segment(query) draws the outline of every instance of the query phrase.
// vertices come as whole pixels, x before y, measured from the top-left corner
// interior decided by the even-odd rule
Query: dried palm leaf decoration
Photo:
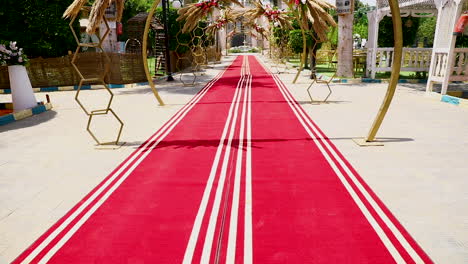
[[[228,23],[232,23],[235,24],[236,20],[240,17],[242,16],[242,11],[234,10],[230,8],[221,11],[221,16],[219,17],[212,23],[208,26],[207,31],[208,34],[214,34],[224,26]]]
[[[197,3],[189,4],[178,11],[179,16],[176,21],[181,21],[185,20],[184,28],[183,26],[182,31],[183,33],[193,30],[197,25],[200,20],[204,20],[202,19],[215,8],[223,9],[226,8],[232,4],[236,4],[242,7],[244,6],[237,0],[203,0]]]
[[[286,2],[289,8],[297,11],[300,15],[300,20],[299,22],[303,25],[304,29],[309,30],[308,22],[310,21],[312,25],[313,30],[317,34],[319,42],[323,42],[327,40],[327,33],[330,29],[330,27],[336,27],[337,25],[333,18],[329,13],[328,10],[336,8],[335,6],[323,0],[291,0]]]
[[[276,24],[285,29],[293,29],[291,22],[291,17],[289,17],[288,12],[283,11],[274,9],[268,5],[263,5],[260,1],[256,1],[252,3],[254,3],[255,7],[249,10],[245,13],[245,17],[250,21],[255,21],[255,19],[259,18],[264,15],[269,21]]]
[[[263,27],[262,27],[255,23],[256,24],[252,24],[254,25],[252,26],[255,31],[260,34],[260,36],[264,38],[268,38],[268,30]]]
[[[119,21],[121,20],[123,12],[125,0],[96,0],[92,5],[90,14],[89,19],[89,23],[86,30],[87,34],[93,34],[99,26],[103,20],[105,14],[105,10],[114,2],[116,6],[117,12],[116,20]],[[69,18],[78,16],[81,10],[88,2],[88,0],[75,0],[66,10],[63,15],[64,18]]]

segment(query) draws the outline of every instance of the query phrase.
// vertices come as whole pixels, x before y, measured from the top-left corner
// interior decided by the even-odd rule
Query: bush
[[[230,48],[229,51],[231,53],[242,53],[242,51],[238,48]]]
[[[0,31],[0,40],[13,40],[17,41],[18,45],[24,48],[24,52],[30,57],[56,57],[66,55],[69,50],[75,50],[76,43],[68,25],[70,21],[62,18],[63,13],[74,0],[2,0],[0,12],[0,21],[2,21],[2,28]],[[79,25],[77,19],[74,24],[75,31],[79,32]]]
[[[300,29],[295,29],[297,30],[291,30],[289,33],[288,47],[295,53],[302,53],[303,51],[303,40],[302,33]],[[306,32],[306,45],[309,47],[313,45],[313,40],[310,34],[310,32]]]

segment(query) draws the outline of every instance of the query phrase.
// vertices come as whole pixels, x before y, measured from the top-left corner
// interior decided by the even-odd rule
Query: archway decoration
[[[108,6],[113,3],[116,5],[117,13],[117,21],[120,21],[123,11],[124,0],[118,0],[113,1],[99,0],[95,1],[91,7],[87,6],[88,0],[75,0],[67,9],[64,14],[64,18],[71,18],[69,25],[78,47],[73,54],[71,63],[77,73],[81,79],[75,96],[75,100],[79,105],[88,117],[88,120],[86,129],[98,145],[122,145],[123,143],[119,142],[124,124],[123,122],[111,107],[114,95],[105,80],[109,73],[111,61],[109,55],[103,50],[103,44],[110,31],[109,23],[105,17],[105,11]],[[94,116],[110,115],[114,117],[119,124],[119,126],[115,140],[110,142],[102,142],[93,131],[91,127]],[[80,93],[84,85],[102,85],[109,95],[105,108],[93,109],[89,109],[85,106],[80,98]],[[94,43],[86,43],[81,41],[73,27],[73,23],[83,10],[89,13],[89,23],[85,31],[89,35],[95,34],[98,28],[105,31],[96,35],[98,42]],[[84,69],[79,67],[78,63],[80,50],[84,48],[94,48],[98,50],[103,63],[103,68],[97,65],[96,69]],[[100,27],[102,22],[105,27]]]
[[[227,9],[221,10],[221,15],[218,17],[209,25],[207,29],[207,33],[212,35],[213,36],[218,36],[218,32],[223,29],[226,33],[227,31],[227,25],[230,23],[234,24],[234,32],[236,28],[236,21],[242,14],[242,12],[234,10],[230,8],[225,8]],[[228,35],[227,33],[225,39],[226,50],[226,54],[227,56],[227,51]]]
[[[254,2],[255,7],[247,11],[245,15],[252,22],[259,18],[263,16],[267,18],[269,22],[275,26],[279,26],[286,29],[293,29],[290,17],[289,12],[272,8],[270,5],[264,5],[260,2]]]
[[[221,29],[226,27],[228,23],[233,23],[235,26],[236,19],[243,14],[239,11],[234,10],[230,8],[228,8],[224,10],[223,9],[220,16],[213,22],[209,25],[207,31],[208,33],[213,35]]]
[[[187,32],[193,30],[197,26],[198,22],[204,19],[211,14],[214,9],[225,9],[232,4],[235,4],[241,7],[244,7],[239,1],[235,0],[207,0],[197,3],[188,4],[187,6],[182,8],[178,11],[179,15],[176,21],[185,21],[185,24],[182,30],[183,32]]]

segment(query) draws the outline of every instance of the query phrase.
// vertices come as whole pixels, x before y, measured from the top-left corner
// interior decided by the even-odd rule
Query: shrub
[[[19,46],[23,47],[25,52],[31,57],[56,57],[66,55],[68,51],[76,49],[76,43],[68,25],[70,21],[62,18],[63,13],[74,0],[3,0],[1,4],[0,15],[0,21],[2,21],[2,28],[0,31],[0,39],[7,40],[16,40]],[[77,19],[73,25],[78,33],[79,31],[79,24]]]
[[[289,33],[288,47],[295,53],[302,53],[303,49],[303,40],[302,33],[300,29],[295,29],[297,30],[291,30]],[[313,40],[309,32],[307,32],[306,35],[306,43],[309,48],[313,43]]]

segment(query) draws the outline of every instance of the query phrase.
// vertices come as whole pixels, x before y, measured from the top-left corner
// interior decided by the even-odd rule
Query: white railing
[[[468,80],[468,48],[455,48],[454,51],[454,56],[451,73],[449,80],[452,81],[464,81]]]
[[[448,63],[449,56],[448,55],[448,49],[435,49],[434,52],[434,58],[435,60],[431,75],[431,80],[442,82],[445,76],[446,71]]]
[[[432,52],[432,48],[403,48],[403,53],[402,60],[401,71],[429,71],[431,56]],[[376,48],[376,58],[375,63],[372,67],[372,71],[376,72],[380,72],[391,71],[392,64],[394,51],[394,48]]]
[[[454,50],[450,73],[449,81],[468,81],[468,48],[455,48]],[[434,81],[442,82],[444,78],[447,71],[447,67],[449,66],[449,58],[448,49],[436,49],[434,57],[435,59],[435,63],[432,71],[431,78]]]

